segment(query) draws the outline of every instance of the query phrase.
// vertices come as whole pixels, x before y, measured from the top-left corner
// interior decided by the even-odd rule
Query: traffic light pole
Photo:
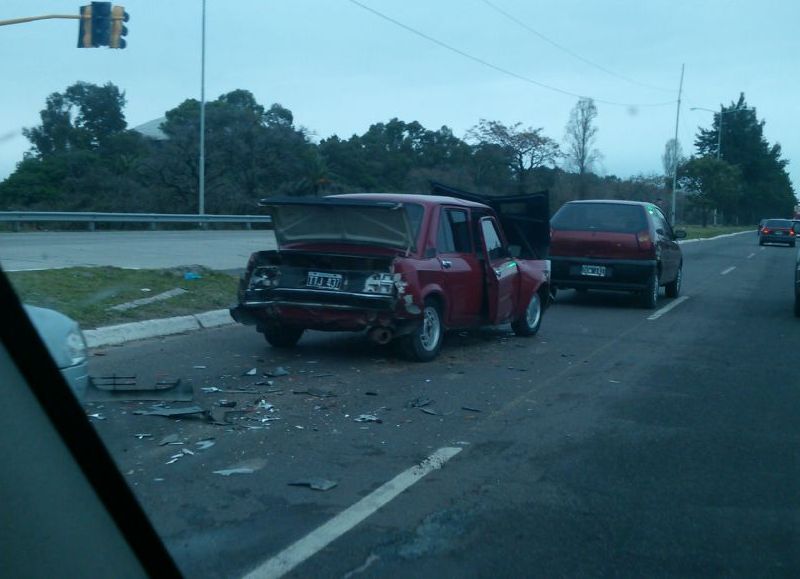
[[[52,15],[47,15],[27,17],[18,18],[14,19],[0,20],[0,26],[18,24],[41,20],[56,19],[81,19],[81,15],[64,15],[50,14]]]

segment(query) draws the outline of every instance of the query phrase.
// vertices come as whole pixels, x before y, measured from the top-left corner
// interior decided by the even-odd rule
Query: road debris
[[[256,401],[254,408],[261,410],[274,411],[274,405],[268,403],[265,399],[261,398]]]
[[[205,393],[211,393],[222,392],[221,388],[215,387],[202,387],[201,390]]]
[[[419,410],[429,415],[442,416],[442,415],[443,414],[436,410],[430,408],[424,407],[420,407]]]
[[[365,391],[364,394],[368,396],[378,396],[378,392],[374,391]]]
[[[196,442],[195,445],[199,451],[206,450],[210,448],[215,445],[215,441],[212,437],[208,439],[203,439]]]
[[[265,372],[265,375],[269,377],[280,377],[289,375],[289,371],[282,367],[283,366],[279,366],[273,370]]]
[[[432,399],[425,397],[417,397],[407,402],[406,405],[407,408],[422,408],[429,405],[433,403]]]
[[[261,469],[266,465],[266,461],[263,459],[255,459],[249,461],[243,462],[225,469],[217,470],[213,471],[214,474],[218,474],[224,476],[230,476],[236,474],[251,474]]]
[[[189,407],[175,408],[153,408],[150,410],[137,410],[133,412],[133,414],[140,415],[149,415],[171,417],[178,417],[207,412],[204,409],[198,406],[187,406]]]
[[[331,480],[320,478],[312,478],[308,479],[299,480],[288,483],[289,486],[304,486],[314,490],[323,491],[327,491],[336,487],[338,483]]]
[[[105,420],[105,416],[103,414],[99,413],[95,413],[87,415],[91,418],[95,418],[97,420]]]
[[[108,310],[115,311],[126,311],[156,302],[165,300],[188,293],[187,290],[180,288],[175,288],[146,298],[142,298],[109,307]]]
[[[461,406],[462,410],[479,413],[483,411],[481,409],[469,406]]]
[[[316,388],[311,387],[304,390],[292,390],[292,394],[304,394],[320,398],[328,398],[335,397],[338,395],[331,390],[322,389]]]
[[[205,365],[195,365],[194,364],[193,369],[207,369],[207,366]]]
[[[361,414],[353,420],[356,422],[366,422],[383,423],[382,419],[377,416],[373,414]]]
[[[158,444],[161,446],[168,445],[180,444],[184,444],[180,440],[179,434],[171,434],[162,438]]]
[[[609,378],[608,382],[616,384],[620,384],[621,382],[621,381],[610,379]]]
[[[242,374],[244,376],[255,376],[257,373],[257,368],[253,368],[247,371]]]
[[[154,434],[146,433],[137,433],[133,436],[140,440],[141,440],[145,438],[152,438]]]
[[[183,278],[184,280],[189,281],[199,280],[203,278],[202,277],[201,275],[195,272],[185,272]]]
[[[237,401],[233,400],[229,400],[224,399],[217,401],[216,405],[219,407],[229,408],[233,408],[237,406]]]

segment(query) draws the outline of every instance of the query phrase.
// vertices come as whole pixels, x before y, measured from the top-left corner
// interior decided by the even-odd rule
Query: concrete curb
[[[189,332],[207,328],[219,327],[235,323],[227,309],[220,309],[191,315],[134,322],[103,327],[83,331],[88,347],[93,348],[114,345],[120,345],[128,342]]]
[[[715,240],[749,233],[754,233],[754,229],[753,231],[744,231],[718,235],[718,236],[707,238],[699,238],[687,240],[679,240],[678,243],[682,245],[683,244],[698,242]]]

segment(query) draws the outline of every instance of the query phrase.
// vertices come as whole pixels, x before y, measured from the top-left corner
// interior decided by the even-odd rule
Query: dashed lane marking
[[[670,303],[666,306],[658,310],[651,315],[647,317],[647,320],[656,320],[670,311],[685,301],[689,299],[690,296],[681,296]]]
[[[281,577],[324,548],[336,539],[353,528],[404,491],[434,470],[440,469],[444,464],[464,449],[457,447],[442,447],[420,463],[403,472],[276,555],[246,575],[244,579],[264,579]]]

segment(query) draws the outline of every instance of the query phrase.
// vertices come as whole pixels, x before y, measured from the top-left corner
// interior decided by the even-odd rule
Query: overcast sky
[[[800,184],[800,83],[797,60],[800,55],[800,3],[796,0],[669,0],[561,0],[553,2],[490,0],[529,29],[505,17],[482,0],[358,0],[410,27],[527,81],[478,63],[382,19],[347,0],[207,0],[206,95],[209,100],[236,88],[251,90],[261,104],[282,103],[318,140],[334,133],[344,137],[365,131],[370,124],[396,117],[435,129],[447,124],[460,137],[481,118],[545,128],[545,133],[561,142],[568,114],[578,98],[533,83],[597,99],[601,173],[623,176],[660,172],[665,141],[673,136],[681,63],[686,65],[679,135],[684,152],[691,152],[697,127],[710,125],[712,114],[689,107],[718,108],[744,94],[766,124],[767,139],[781,143],[796,190]],[[185,99],[200,95],[201,0],[128,0],[123,3],[131,16],[126,50],[77,49],[78,23],[73,20],[55,20],[0,27],[0,67],[3,73],[0,114],[0,179],[10,174],[28,146],[21,129],[36,125],[47,95],[78,81],[117,84],[127,95],[126,117],[130,127],[158,118]],[[78,14],[78,1],[3,0],[0,19],[55,13]],[[530,28],[567,50],[546,42]]]

